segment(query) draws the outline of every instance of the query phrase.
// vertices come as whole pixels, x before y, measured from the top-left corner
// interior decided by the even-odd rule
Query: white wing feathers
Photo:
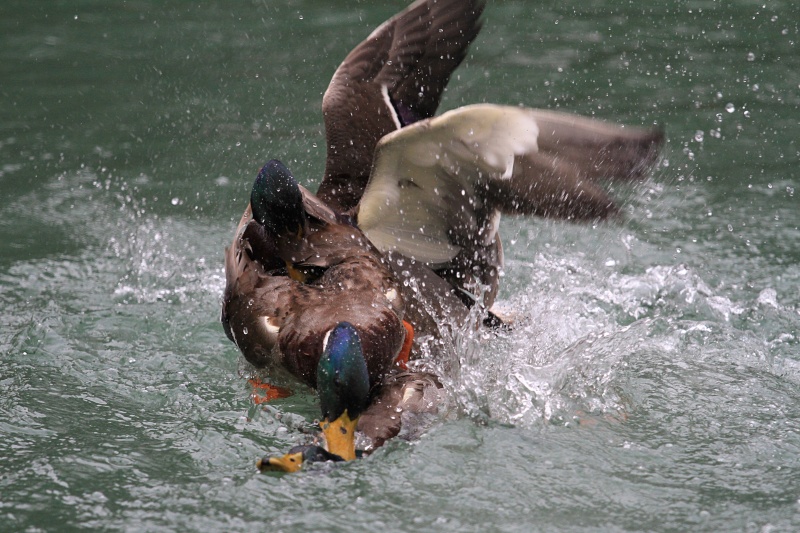
[[[490,186],[492,181],[509,179],[513,175],[515,156],[536,152],[539,131],[534,110],[522,108],[482,104],[463,107],[431,119],[419,122],[386,135],[377,145],[370,180],[359,205],[358,224],[375,246],[385,252],[395,250],[419,261],[435,265],[449,262],[468,240],[477,240],[487,246],[495,237],[498,214],[495,208],[485,204],[481,188]]]
[[[543,216],[571,220],[600,220],[617,216],[619,208],[596,181],[606,178],[630,181],[643,178],[656,162],[664,136],[662,130],[620,126],[593,119],[552,111],[482,104],[464,107],[403,128],[384,136],[376,147],[370,179],[359,205],[358,224],[372,242],[384,252],[393,250],[435,267],[445,265],[462,250],[488,246],[495,241],[500,213]]]

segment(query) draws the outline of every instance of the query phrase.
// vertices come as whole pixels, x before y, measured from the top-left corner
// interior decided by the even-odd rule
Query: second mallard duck
[[[498,231],[501,214],[535,215],[573,220],[599,220],[617,216],[618,207],[596,182],[601,178],[632,180],[645,176],[657,158],[663,138],[661,130],[624,127],[557,112],[486,104],[463,107],[434,118],[443,90],[480,30],[483,1],[419,0],[383,24],[353,50],[336,71],[323,99],[327,153],[325,175],[316,195],[303,188],[279,161],[269,161],[257,176],[249,203],[225,256],[226,284],[221,317],[226,333],[252,365],[271,368],[274,375],[286,374],[320,391],[328,451],[311,446],[297,450],[283,464],[301,464],[304,458],[356,457],[353,441],[336,438],[358,428],[378,445],[400,431],[398,410],[430,408],[427,402],[411,401],[429,389],[439,387],[435,376],[399,373],[406,361],[420,356],[427,344],[444,337],[442,329],[466,320],[471,308],[477,305],[492,323],[499,320],[491,314],[504,257]],[[340,347],[350,356],[335,358]]]

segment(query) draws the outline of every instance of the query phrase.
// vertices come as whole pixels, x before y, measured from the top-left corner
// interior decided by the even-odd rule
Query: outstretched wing
[[[480,237],[488,244],[493,239],[495,230],[487,225],[493,220],[494,207],[486,203],[485,188],[494,181],[510,179],[514,168],[514,157],[537,150],[538,125],[529,111],[518,108],[489,105],[475,105],[461,108],[399,130],[385,137],[377,146],[372,176],[359,206],[358,225],[376,247],[383,251],[394,250],[422,262],[433,264],[447,263],[457,254],[464,238],[471,240]]]
[[[594,180],[601,177],[630,179],[641,177],[655,161],[663,135],[658,131],[623,127],[561,113],[514,107],[483,104],[460,108],[389,134],[378,145],[371,177],[358,208],[358,226],[381,251],[394,251],[437,267],[450,262],[463,247],[485,247],[494,242],[500,213],[533,214],[570,219],[604,219],[617,211],[615,204]]]
[[[538,150],[516,158],[512,180],[496,182],[487,192],[491,203],[507,214],[537,215],[545,217],[579,221],[605,219],[617,215],[618,208],[613,200],[596,182],[601,179],[624,180],[638,180],[644,178],[657,160],[664,137],[663,131],[657,128],[647,129],[617,125],[576,115],[545,110],[529,109],[539,128]]]
[[[484,5],[484,0],[418,0],[405,10],[385,22],[351,52],[337,69],[323,98],[323,111],[326,131],[327,153],[325,176],[317,194],[324,201],[341,212],[357,205],[368,180],[375,146],[385,134],[434,115],[451,74],[464,58],[468,47],[480,31],[480,18]]]

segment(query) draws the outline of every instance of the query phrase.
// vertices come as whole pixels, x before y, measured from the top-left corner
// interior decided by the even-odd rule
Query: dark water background
[[[459,340],[460,360],[448,382],[452,409],[415,442],[394,441],[365,461],[291,476],[259,475],[254,460],[302,441],[318,410],[311,395],[302,393],[263,408],[253,405],[236,350],[216,322],[223,283],[222,248],[230,240],[256,170],[269,158],[280,157],[307,185],[315,185],[323,166],[320,104],[330,76],[346,53],[404,2],[291,1],[127,2],[5,0],[0,7],[0,530],[287,531],[451,531],[610,530],[794,531],[800,529],[800,213],[796,189],[800,183],[800,4],[790,1],[668,1],[652,3],[605,0],[565,2],[497,1],[487,7],[484,30],[446,94],[442,109],[483,101],[561,109],[630,124],[662,124],[670,137],[663,161],[647,183],[615,193],[626,200],[626,223],[594,227],[528,220],[504,221],[507,267],[502,296],[523,319],[513,334]]]

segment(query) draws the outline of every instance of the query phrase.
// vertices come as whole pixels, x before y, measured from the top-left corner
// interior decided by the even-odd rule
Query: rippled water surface
[[[530,220],[504,220],[507,266],[501,296],[520,324],[510,334],[460,335],[447,384],[450,409],[414,442],[396,440],[367,459],[336,468],[320,466],[294,476],[257,474],[254,459],[303,441],[318,412],[313,395],[303,392],[265,406],[254,405],[237,351],[217,324],[223,280],[222,251],[247,200],[248,186],[263,161],[278,156],[310,187],[322,172],[321,96],[333,71],[350,48],[404,4],[400,2],[183,2],[167,8],[158,1],[7,2],[0,9],[0,530],[293,531],[364,531],[697,530],[794,531],[800,529],[800,212],[796,190],[800,183],[800,7],[792,1],[666,1],[659,4],[605,0],[551,4],[514,0],[489,3],[483,33],[446,93],[443,109],[483,101],[557,108],[632,124],[662,124],[670,138],[662,161],[647,183],[614,191],[626,203],[626,222],[594,227]]]

